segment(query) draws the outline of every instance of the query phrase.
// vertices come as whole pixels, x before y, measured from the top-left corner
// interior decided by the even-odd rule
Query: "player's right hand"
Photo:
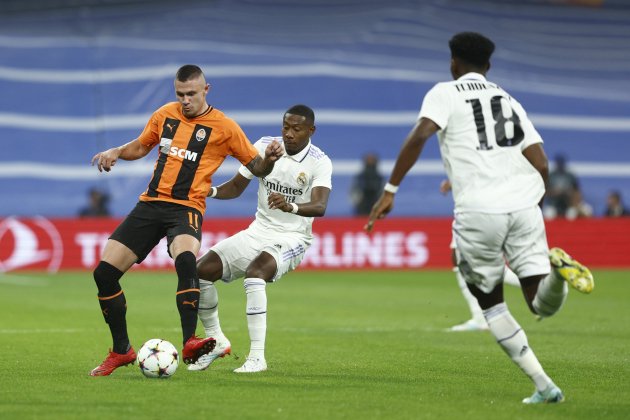
[[[367,232],[371,232],[373,228],[374,224],[376,220],[385,218],[388,213],[393,209],[394,194],[387,192],[383,192],[379,199],[374,205],[370,213],[368,221],[364,228]]]
[[[281,144],[277,140],[273,140],[272,142],[268,144],[265,150],[265,158],[274,162],[280,159],[284,154],[284,150]]]
[[[100,152],[93,157],[91,161],[91,165],[94,166],[95,162],[96,162],[99,172],[105,171],[109,172],[116,162],[119,156],[120,152],[117,147],[106,151]]]

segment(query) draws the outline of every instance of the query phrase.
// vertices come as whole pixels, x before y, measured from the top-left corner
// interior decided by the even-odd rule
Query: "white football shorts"
[[[539,206],[504,214],[495,214],[471,212],[456,213],[453,225],[453,234],[457,244],[458,267],[468,283],[474,284],[485,293],[489,293],[502,281],[506,262],[519,278],[548,274],[550,270],[546,235],[542,213]]]
[[[217,243],[210,248],[219,255],[223,265],[223,272],[222,281],[229,282],[244,277],[247,267],[263,251],[268,253],[275,259],[277,266],[277,272],[271,281],[276,281],[285,274],[295,269],[301,262],[310,244],[300,238],[282,233],[271,234],[247,229]]]

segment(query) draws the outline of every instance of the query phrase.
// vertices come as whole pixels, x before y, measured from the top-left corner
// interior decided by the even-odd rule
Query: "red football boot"
[[[201,355],[207,354],[213,351],[216,345],[216,341],[213,337],[201,338],[194,335],[186,341],[186,342],[182,351],[182,357],[185,364],[195,363]]]
[[[136,354],[133,348],[131,346],[127,353],[123,354],[116,353],[110,350],[108,355],[102,363],[91,371],[90,374],[92,376],[106,376],[110,375],[113,371],[119,367],[128,365],[134,363],[136,359]]]

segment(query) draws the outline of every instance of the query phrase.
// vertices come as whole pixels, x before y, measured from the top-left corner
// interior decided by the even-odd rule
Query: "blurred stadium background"
[[[630,199],[630,54],[630,6],[624,1],[590,2],[601,7],[586,7],[551,1],[361,0],[237,0],[181,2],[136,0],[4,0],[0,20],[0,127],[3,149],[0,159],[0,187],[3,193],[0,215],[73,217],[86,202],[89,188],[98,187],[111,195],[110,209],[116,217],[128,213],[147,184],[155,157],[119,165],[111,174],[100,174],[88,164],[94,153],[136,137],[155,108],[174,99],[172,80],[175,70],[183,63],[199,63],[213,87],[208,100],[237,120],[253,141],[264,135],[278,135],[283,110],[296,103],[305,103],[316,109],[318,130],[314,139],[332,158],[336,172],[328,216],[351,216],[350,186],[364,153],[377,153],[381,158],[381,171],[387,175],[404,137],[416,118],[423,95],[436,82],[450,78],[447,41],[453,33],[463,30],[481,31],[494,39],[498,46],[490,76],[522,102],[543,135],[551,162],[558,153],[566,156],[597,216],[602,214],[607,193],[614,188]],[[436,141],[431,141],[400,194],[395,214],[401,216],[450,216],[452,200],[439,194],[438,185],[444,176]],[[252,201],[238,200],[209,208],[208,215],[252,216]],[[225,180],[236,171],[236,161],[230,160],[214,181]]]

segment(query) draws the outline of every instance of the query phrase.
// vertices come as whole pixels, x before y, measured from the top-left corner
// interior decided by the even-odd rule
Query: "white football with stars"
[[[171,377],[177,369],[179,362],[179,357],[178,352],[174,345],[168,341],[157,338],[149,340],[143,344],[137,354],[137,360],[139,368],[144,375],[149,378],[161,378],[165,379]]]

